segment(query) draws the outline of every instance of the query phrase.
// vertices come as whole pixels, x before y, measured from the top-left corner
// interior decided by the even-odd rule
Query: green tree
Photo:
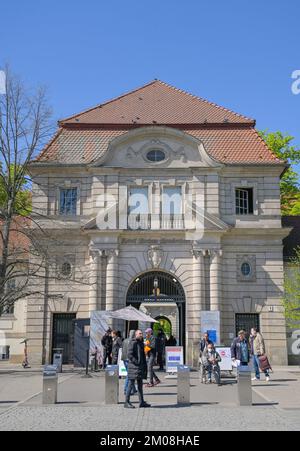
[[[6,71],[5,94],[0,94],[0,309],[10,307],[19,299],[31,295],[33,290],[30,284],[31,278],[37,274],[45,260],[40,244],[33,231],[33,220],[31,216],[31,202],[29,168],[30,162],[43,147],[49,137],[51,130],[50,118],[51,112],[48,106],[44,89],[39,89],[34,92],[28,90],[18,78],[11,73],[7,66]],[[31,256],[40,257],[41,263],[31,262]]]
[[[284,296],[282,300],[282,303],[285,310],[285,316],[287,321],[287,325],[292,328],[298,327],[300,323],[300,246],[295,250],[296,256],[290,259],[290,263],[287,268],[285,272],[284,287]]]
[[[27,217],[31,213],[32,205],[32,199],[30,187],[27,179],[24,175],[20,183],[18,190],[13,200],[13,214]],[[0,170],[0,211],[6,207],[9,197],[7,187],[9,184],[9,179],[13,180],[20,171],[22,169],[13,165],[15,164],[11,164],[9,170],[3,171],[1,165]]]
[[[300,214],[300,185],[299,174],[295,171],[293,166],[300,163],[300,149],[293,145],[292,144],[294,137],[283,133],[279,131],[274,132],[260,131],[259,133],[262,138],[270,149],[274,152],[277,157],[291,165],[286,171],[282,177],[280,186],[281,190],[281,199],[282,215],[295,215]]]

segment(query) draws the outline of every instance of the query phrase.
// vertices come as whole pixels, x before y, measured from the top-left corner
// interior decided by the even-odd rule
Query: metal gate
[[[53,322],[52,357],[53,355],[53,350],[59,348],[63,349],[63,364],[72,364],[74,360],[74,354],[73,350],[74,346],[74,319],[76,318],[76,314],[57,313],[59,314],[53,314]]]
[[[87,351],[89,350],[90,340],[90,321],[89,317],[84,319],[75,319],[74,322],[74,367],[85,367],[87,358]]]
[[[150,271],[142,275],[141,275],[134,280],[128,289],[126,301],[127,305],[132,305],[138,309],[142,303],[176,303],[178,308],[179,320],[179,335],[178,340],[179,344],[185,348],[186,334],[186,329],[185,324],[186,320],[185,309],[185,294],[182,286],[178,280],[173,275],[159,271]],[[155,280],[158,288],[156,293],[154,288]],[[130,323],[131,328],[137,327],[137,324]]]
[[[240,330],[245,330],[248,336],[249,335],[250,335],[251,328],[256,328],[259,332],[260,325],[259,314],[236,314],[236,337]]]

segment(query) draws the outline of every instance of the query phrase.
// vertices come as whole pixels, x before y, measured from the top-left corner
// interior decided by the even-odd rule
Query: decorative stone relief
[[[237,265],[237,281],[244,282],[252,282],[256,281],[256,256],[247,254],[241,255],[243,254],[238,254],[236,259]],[[243,264],[244,266],[244,273],[243,270]],[[247,273],[247,269],[248,269],[249,273]]]
[[[59,279],[74,279],[75,267],[75,256],[73,255],[66,255],[64,256],[58,256],[56,259],[56,277]]]
[[[148,254],[148,258],[153,268],[158,268],[160,265],[164,254],[162,249],[161,249],[160,245],[152,245],[149,247]]]

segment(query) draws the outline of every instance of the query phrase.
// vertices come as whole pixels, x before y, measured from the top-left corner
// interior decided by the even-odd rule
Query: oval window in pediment
[[[162,150],[158,149],[153,149],[149,151],[146,156],[148,161],[156,163],[159,162],[163,161],[166,159],[166,155],[165,154]]]

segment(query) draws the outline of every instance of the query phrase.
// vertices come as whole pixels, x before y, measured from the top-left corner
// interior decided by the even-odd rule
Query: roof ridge
[[[142,89],[153,84],[159,80],[155,79],[143,85],[132,90],[126,92],[121,95],[111,98],[111,99],[96,105],[96,106],[88,108],[78,113],[65,118],[58,121],[58,123],[63,125],[66,121],[73,119],[81,115],[89,112],[108,104],[121,99]]]
[[[216,103],[208,100],[204,98],[193,94],[183,89],[178,88],[170,84],[159,79],[156,78],[151,81],[143,85],[132,90],[126,92],[121,95],[112,98],[104,102],[100,103],[93,107],[88,108],[80,112],[60,120],[58,122],[59,125],[63,125],[69,121],[78,117],[86,113],[88,113],[101,107],[121,99],[127,96],[135,93],[143,89],[156,83],[160,84],[171,89],[176,92],[181,93],[190,97],[195,100],[206,103],[208,105],[233,115],[238,118],[242,118],[250,123],[255,125],[255,119],[249,117],[236,112],[230,109]]]
[[[199,100],[204,102],[214,107],[218,108],[222,110],[230,113],[247,120],[253,123],[255,123],[255,119],[249,117],[241,114],[222,106],[222,105],[217,104],[204,98],[191,93],[183,89],[179,88],[176,87],[165,82],[161,80],[157,79],[158,82],[176,91],[180,92],[189,96],[195,99],[195,100]]]

